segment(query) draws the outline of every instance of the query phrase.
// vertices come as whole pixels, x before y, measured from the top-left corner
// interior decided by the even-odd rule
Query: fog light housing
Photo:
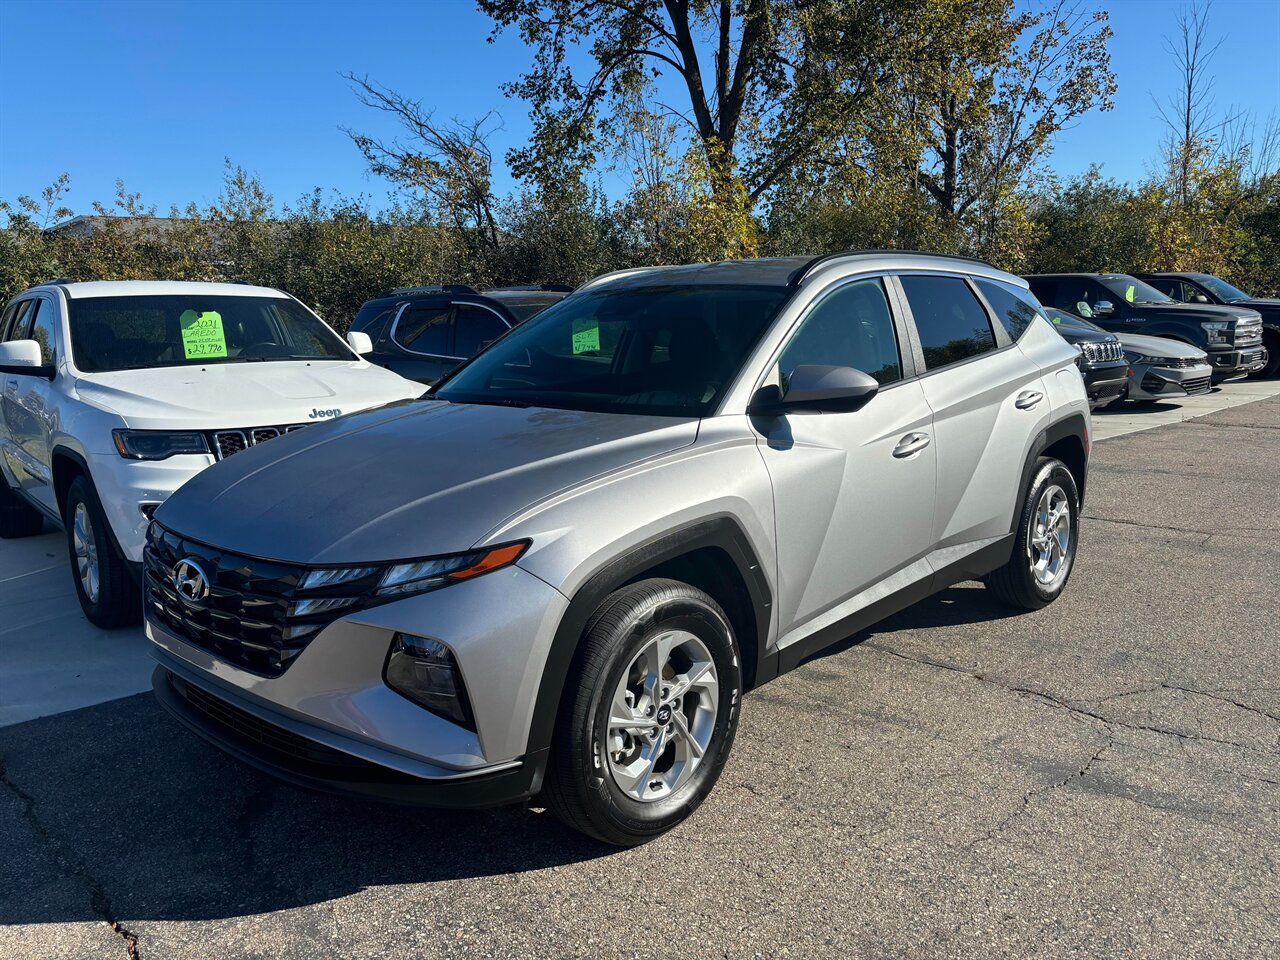
[[[450,649],[438,640],[398,632],[393,639],[384,674],[385,680],[392,689],[431,712],[473,732],[476,728],[469,700],[456,659]]]

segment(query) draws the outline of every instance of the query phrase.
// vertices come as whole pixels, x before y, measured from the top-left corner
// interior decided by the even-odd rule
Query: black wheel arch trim
[[[1025,461],[1017,500],[1011,520],[1010,530],[1016,532],[1021,519],[1022,499],[1035,472],[1036,463],[1045,450],[1062,440],[1074,437],[1080,442],[1085,455],[1081,476],[1076,478],[1079,498],[1079,508],[1083,506],[1091,448],[1086,419],[1083,413],[1073,413],[1047,427],[1038,434],[1032,443]]]
[[[759,685],[776,673],[775,657],[767,652],[773,605],[771,589],[763,568],[743,530],[734,519],[726,515],[707,519],[661,535],[637,546],[620,555],[586,581],[574,594],[558,626],[546,658],[531,721],[526,757],[544,756],[550,744],[570,668],[589,620],[606,597],[644,571],[697,550],[709,547],[719,548],[731,559],[748,591],[755,620],[757,673],[754,685]],[[542,771],[538,770],[534,785],[540,787]]]
[[[56,479],[52,475],[52,466],[58,457],[65,457],[76,463],[85,478],[92,488],[95,496],[99,495],[88,463],[84,457],[74,450],[64,445],[55,445],[50,454],[51,477],[57,496],[56,485]],[[141,573],[141,565],[129,561],[116,536],[109,519],[106,524],[108,540],[116,554],[128,564],[131,572]],[[59,521],[65,525],[66,519],[64,515],[59,517]],[[63,512],[65,505],[59,502],[59,511]],[[101,500],[99,496],[99,507],[101,510]]]

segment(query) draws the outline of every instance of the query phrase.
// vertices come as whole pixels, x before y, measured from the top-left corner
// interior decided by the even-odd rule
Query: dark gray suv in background
[[[158,509],[146,552],[146,606],[158,697],[183,723],[229,752],[294,783],[350,794],[446,805],[503,804],[537,797],[566,822],[611,844],[641,844],[684,820],[711,790],[734,742],[743,692],[799,665],[807,656],[960,579],[983,578],[999,598],[1023,610],[1043,607],[1061,594],[1073,568],[1090,445],[1089,410],[1074,350],[1052,328],[1022,281],[981,262],[930,255],[851,253],[808,260],[797,258],[636,270],[599,278],[519,327],[451,375],[425,397],[317,425],[219,463],[190,482]]]

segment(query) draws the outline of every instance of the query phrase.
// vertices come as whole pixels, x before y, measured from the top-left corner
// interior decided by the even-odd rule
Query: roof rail
[[[36,286],[57,285],[67,284],[73,282],[69,279],[65,277],[59,277],[36,284]]]
[[[521,291],[536,292],[561,292],[570,293],[577,289],[571,285],[559,283],[541,283],[535,284],[512,285],[488,288],[482,293],[499,292],[517,292]]]
[[[788,282],[788,286],[797,286],[821,264],[851,256],[884,254],[891,255],[918,255],[979,264],[996,269],[1002,269],[987,261],[966,256],[928,251],[888,248],[870,248],[840,251],[815,257],[793,272]]]
[[[469,295],[477,295],[477,291],[470,286],[462,284],[452,284],[450,285],[433,285],[399,288],[393,289],[379,294],[377,298],[423,293],[439,293]]]

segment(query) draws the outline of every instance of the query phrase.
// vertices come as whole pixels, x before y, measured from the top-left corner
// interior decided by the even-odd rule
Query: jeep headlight
[[[117,429],[112,431],[115,445],[122,458],[138,460],[162,460],[174,455],[187,454],[206,454],[210,452],[205,436],[201,432],[191,431],[179,432]]]
[[[1231,323],[1228,321],[1209,321],[1201,323],[1201,328],[1205,330],[1207,338],[1209,343],[1231,343]]]

